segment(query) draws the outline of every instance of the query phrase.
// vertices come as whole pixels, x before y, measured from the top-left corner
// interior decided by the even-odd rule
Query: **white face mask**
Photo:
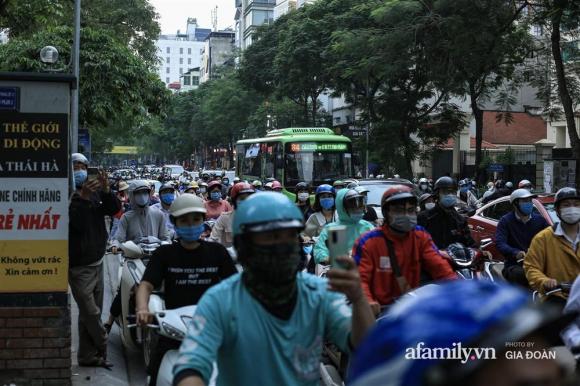
[[[310,195],[306,192],[301,192],[303,193],[298,193],[298,200],[302,202],[304,202],[308,200],[309,196]]]
[[[563,222],[567,224],[572,225],[577,224],[580,220],[580,208],[578,207],[568,207],[566,208],[562,208],[560,211],[560,217]]]
[[[426,209],[429,210],[433,209],[434,208],[436,204],[431,202],[430,203],[426,203],[425,206]]]

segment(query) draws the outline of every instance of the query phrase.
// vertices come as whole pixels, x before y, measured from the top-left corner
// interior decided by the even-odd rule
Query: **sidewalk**
[[[73,386],[89,385],[94,386],[141,386],[146,384],[146,375],[141,353],[126,353],[123,347],[119,329],[117,325],[113,325],[109,338],[108,347],[108,361],[114,364],[112,371],[103,368],[87,367],[78,367],[76,352],[78,345],[78,330],[77,326],[78,314],[78,307],[71,295],[71,334],[72,342],[71,346],[72,356],[71,380]],[[102,318],[108,318],[109,308],[118,285],[117,280],[119,261],[115,255],[105,255],[104,264],[104,298]]]

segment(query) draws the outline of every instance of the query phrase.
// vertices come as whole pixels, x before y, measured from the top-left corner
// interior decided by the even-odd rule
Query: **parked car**
[[[504,256],[498,251],[495,245],[495,236],[497,225],[501,217],[513,210],[513,206],[510,203],[509,196],[505,196],[488,203],[482,207],[478,209],[474,215],[468,218],[468,224],[472,236],[478,243],[482,240],[488,238],[492,238],[494,242],[488,249],[497,260],[503,260]],[[534,213],[539,214],[551,225],[559,221],[554,206],[554,195],[541,195],[531,201],[534,203]]]
[[[411,187],[416,192],[416,187],[410,180],[402,179],[389,178],[387,179],[364,179],[358,180],[358,185],[363,186],[368,189],[369,189],[367,205],[373,207],[377,213],[378,218],[382,220],[383,216],[381,209],[381,199],[384,192],[390,187],[394,185],[403,185]]]

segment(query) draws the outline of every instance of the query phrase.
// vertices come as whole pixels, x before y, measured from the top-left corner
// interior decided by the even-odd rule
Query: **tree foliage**
[[[118,142],[133,143],[136,135],[147,125],[147,121],[162,114],[169,94],[155,72],[156,52],[154,42],[160,30],[152,8],[146,0],[123,2],[108,0],[95,0],[84,3],[81,22],[81,39],[79,93],[79,125],[90,129],[93,139],[93,150],[102,151],[112,138]],[[10,39],[8,43],[0,46],[0,69],[4,71],[71,72],[71,50],[73,37],[72,2],[63,0],[39,0],[24,2],[7,0],[0,16],[0,25],[10,29]],[[40,48],[51,44],[59,50],[59,61],[52,65],[42,64],[39,59]]]

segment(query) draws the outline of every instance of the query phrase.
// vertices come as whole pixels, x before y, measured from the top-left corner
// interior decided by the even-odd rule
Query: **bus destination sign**
[[[303,142],[298,143],[292,143],[289,149],[293,152],[324,152],[345,151],[349,148],[347,143],[325,143]]]

